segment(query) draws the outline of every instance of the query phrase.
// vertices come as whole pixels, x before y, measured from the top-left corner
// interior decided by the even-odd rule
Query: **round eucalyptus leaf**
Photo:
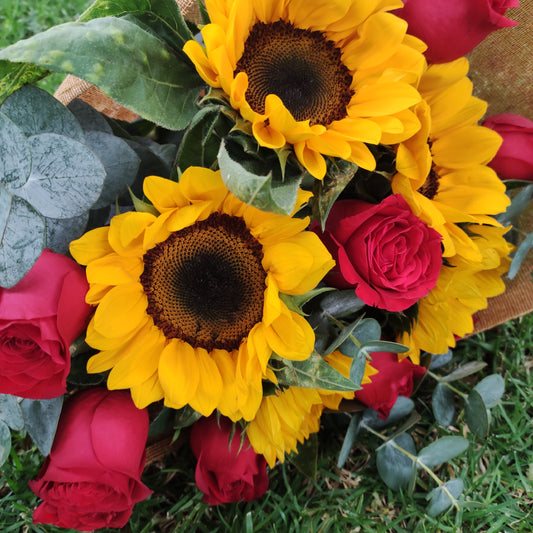
[[[495,406],[504,394],[505,388],[505,382],[502,376],[497,374],[493,374],[486,377],[473,388],[481,395],[481,396],[487,408],[491,408]]]
[[[431,468],[446,462],[455,457],[463,453],[469,446],[469,441],[463,437],[455,436],[445,436],[433,442],[421,450],[418,455],[418,459],[427,466]]]
[[[60,219],[46,218],[46,247],[59,254],[68,255],[70,242],[82,236],[86,230],[89,219],[89,212],[86,212],[81,215],[76,217],[65,219]]]
[[[452,506],[454,502],[450,498],[441,486],[434,488],[428,495],[426,499],[430,500],[427,510],[428,516],[435,517]],[[458,478],[447,481],[444,485],[453,498],[458,499],[461,495],[463,491],[463,481]]]
[[[67,108],[74,116],[81,126],[84,132],[93,131],[99,131],[111,134],[113,131],[110,125],[101,113],[87,103],[80,99],[77,98],[68,104]]]
[[[72,113],[59,101],[46,91],[35,86],[26,85],[9,96],[0,107],[0,111],[9,117],[22,131],[26,136],[30,136],[42,133],[55,133],[69,137],[83,143],[84,135],[80,125]]]
[[[0,242],[2,241],[1,237],[4,233],[10,214],[12,201],[12,197],[8,190],[0,182]]]
[[[483,438],[487,436],[489,431],[489,424],[490,424],[487,407],[484,402],[482,396],[474,389],[469,394],[465,402],[465,419],[470,430],[477,436]]]
[[[4,421],[10,428],[16,431],[22,430],[24,426],[24,421],[20,405],[15,396],[8,394],[0,394],[0,420]]]
[[[9,190],[14,190],[24,185],[29,177],[31,169],[31,152],[30,147],[23,132],[4,114],[0,112],[0,183],[4,184]]]
[[[455,400],[453,392],[449,387],[442,383],[438,383],[433,391],[432,400],[432,409],[436,420],[441,426],[446,427],[450,426],[454,421],[456,412],[455,407]]]
[[[2,466],[5,462],[9,456],[11,448],[11,435],[10,430],[6,423],[0,420],[0,466]]]
[[[46,133],[29,137],[34,162],[30,178],[23,188],[19,189],[17,193],[31,204],[45,217],[54,218],[71,218],[79,215],[89,210],[100,195],[105,177],[105,171],[98,157],[85,145],[62,135]]]
[[[104,167],[106,175],[101,194],[93,206],[94,209],[102,208],[112,203],[134,182],[140,163],[140,159],[135,152],[125,141],[120,138],[107,133],[94,131],[90,131],[86,133],[86,140],[87,144],[97,155]]]
[[[14,286],[29,271],[40,255],[44,247],[45,241],[45,222],[39,213],[25,200],[17,196],[13,196],[9,216],[0,245],[0,286],[7,288]]]
[[[376,462],[379,474],[388,487],[395,491],[398,491],[409,486],[416,473],[415,463],[411,458],[394,446],[394,442],[400,447],[413,455],[416,455],[416,450],[414,442],[410,435],[404,433],[399,435],[392,441],[388,441],[377,450]]]

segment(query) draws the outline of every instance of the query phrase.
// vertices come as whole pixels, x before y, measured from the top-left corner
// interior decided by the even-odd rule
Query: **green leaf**
[[[455,399],[452,390],[443,383],[438,383],[433,391],[432,400],[432,409],[437,423],[444,427],[448,427],[453,423],[456,414],[455,407]]]
[[[80,99],[78,97],[68,104],[67,108],[74,116],[82,128],[83,132],[92,131],[97,131],[112,134],[113,130],[109,122],[103,117],[105,116],[87,103]]]
[[[336,318],[342,318],[353,314],[362,309],[366,304],[355,295],[355,291],[352,289],[348,289],[344,290],[338,290],[322,299],[320,306],[325,313],[327,313]]]
[[[25,427],[33,441],[41,453],[45,456],[49,454],[54,438],[62,407],[63,396],[48,400],[35,400],[23,399],[20,405],[25,419]]]
[[[360,413],[352,414],[343,442],[339,455],[337,462],[337,468],[342,468],[347,460],[350,453],[356,440],[361,428],[361,424],[362,416]]]
[[[0,103],[7,97],[22,86],[36,82],[48,75],[48,70],[31,64],[20,63],[16,63],[0,60]]]
[[[508,225],[513,223],[522,213],[527,207],[533,196],[533,184],[532,184],[525,187],[512,199],[511,204],[507,207],[506,212],[496,218],[503,225]]]
[[[449,508],[457,502],[453,500],[452,501],[441,485],[434,489],[428,494],[426,499],[430,500],[427,510],[428,516],[435,517]],[[444,486],[456,501],[460,497],[463,491],[463,481],[457,478],[447,481]]]
[[[374,340],[376,341],[369,341],[362,344],[361,348],[365,350],[365,352],[369,353],[376,352],[381,352],[404,353],[410,349],[408,347],[402,344],[394,342],[388,341]]]
[[[427,466],[431,468],[446,462],[455,457],[461,454],[468,448],[469,444],[468,440],[462,437],[456,436],[445,436],[433,442],[418,452],[418,460]]]
[[[33,159],[32,171],[28,182],[21,188],[16,191],[18,195],[26,200],[45,217],[54,218],[71,218],[89,210],[100,195],[105,177],[105,171],[100,161],[92,151],[87,146],[67,137],[51,133],[44,133],[29,138]]]
[[[337,391],[354,391],[362,388],[350,380],[346,378],[331,366],[317,353],[314,352],[309,358],[303,361],[297,361],[283,360],[286,366],[276,374],[280,384],[287,386],[294,386],[306,388],[323,389]]]
[[[8,394],[0,394],[0,420],[3,420],[12,430],[18,431],[22,430],[24,426],[24,421],[21,409],[16,397]]]
[[[92,207],[94,209],[102,208],[116,201],[116,198],[125,192],[128,186],[132,185],[136,177],[140,164],[140,160],[135,151],[123,140],[108,133],[91,131],[86,133],[86,141],[89,148],[97,155],[105,170],[105,178],[101,192],[98,198]]]
[[[524,260],[531,249],[533,249],[533,233],[529,233],[523,241],[515,252],[508,272],[508,278],[513,279],[518,272]]]
[[[10,430],[6,423],[0,420],[0,466],[2,466],[5,462],[9,456],[11,448],[11,435]]]
[[[380,429],[388,426],[397,424],[400,421],[407,416],[411,414],[415,406],[413,401],[409,398],[401,396],[398,396],[394,405],[389,413],[389,416],[384,420],[380,419],[376,411],[370,408],[366,409],[363,415],[363,419],[366,424],[376,429]]]
[[[13,196],[8,220],[0,244],[0,286],[6,288],[14,286],[31,268],[42,252],[45,242],[45,225],[44,220],[36,210],[22,198]]]
[[[487,363],[480,361],[472,361],[461,366],[446,376],[440,379],[443,382],[450,382],[463,379],[466,377],[476,373],[483,369],[487,364]]]
[[[0,182],[10,190],[23,186],[26,182],[30,174],[32,164],[30,147],[23,133],[4,113],[0,112]]]
[[[443,366],[451,362],[453,358],[453,352],[450,348],[448,351],[442,354],[431,354],[431,362],[428,370],[434,370]]]
[[[43,133],[55,133],[69,137],[81,143],[86,142],[80,125],[72,113],[60,102],[46,91],[34,86],[24,86],[6,99],[0,108],[0,111],[10,118],[27,137]]]
[[[29,62],[47,68],[52,71],[73,74],[97,86],[117,103],[166,128],[179,130],[185,128],[196,112],[195,102],[204,84],[190,63],[179,59],[175,54],[170,52],[162,41],[132,22],[114,17],[105,17],[81,23],[75,22],[60,25],[0,50],[0,58],[16,62]]]
[[[487,436],[489,431],[489,421],[487,409],[482,397],[478,391],[472,389],[465,402],[465,420],[470,430],[477,436],[483,438]]]
[[[313,289],[302,295],[294,295],[291,297],[294,303],[300,308],[308,302],[317,296],[326,292],[330,292],[336,289],[329,287],[319,287],[314,289]]]
[[[267,211],[279,214],[290,215],[294,209],[300,182],[298,179],[288,179],[284,182],[278,183],[273,183],[271,171],[265,175],[258,175],[248,170],[242,165],[240,160],[236,160],[231,157],[227,148],[227,139],[221,143],[218,160],[222,178],[227,188],[242,201],[263,211]]]
[[[57,253],[64,255],[69,255],[69,248],[70,242],[79,238],[85,233],[89,219],[89,211],[79,216],[65,219],[45,218],[46,230],[46,247]]]
[[[10,214],[12,202],[12,197],[8,190],[0,183],[0,241],[1,243],[4,233]]]
[[[503,396],[505,389],[505,381],[499,374],[493,374],[486,377],[475,386],[474,390],[478,392],[482,398],[485,405],[489,409],[495,406]]]
[[[365,368],[366,370],[367,359],[365,353],[361,351],[355,355],[350,366],[350,370],[349,379],[354,383],[361,384],[364,376]],[[340,350],[342,354],[343,353],[341,348]]]
[[[379,322],[374,319],[368,318],[360,321],[357,326],[353,331],[353,334],[358,341],[363,345],[370,343],[372,341],[376,341],[380,339],[381,335],[381,328]]]
[[[388,441],[378,448],[376,458],[377,469],[381,477],[388,487],[395,491],[408,488],[416,474],[415,462],[409,457],[397,448],[394,443],[413,455],[416,455],[416,450],[414,442],[410,435],[403,433],[392,440]]]
[[[317,433],[313,433],[302,443],[297,443],[297,452],[293,453],[288,456],[289,461],[304,475],[310,479],[315,479],[317,471],[318,449],[318,437]]]

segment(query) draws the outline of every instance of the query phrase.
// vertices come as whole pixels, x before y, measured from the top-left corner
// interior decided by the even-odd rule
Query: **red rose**
[[[10,289],[0,288],[0,392],[33,399],[46,399],[60,396],[66,392],[66,378],[70,369],[70,345],[85,328],[91,309],[84,301],[88,286],[84,271],[79,265],[69,258],[45,249],[35,264],[22,280]]]
[[[376,352],[371,354],[372,360],[370,365],[379,372],[371,377],[371,383],[363,384],[361,389],[355,392],[355,398],[369,407],[378,412],[381,419],[386,419],[399,396],[409,397],[412,393],[413,389],[413,381],[422,377],[426,373],[426,368],[413,363],[408,359],[398,360],[397,354],[384,352]]]
[[[371,204],[357,200],[343,200],[335,202],[326,221],[325,233],[321,233],[316,223],[311,228],[317,232],[338,264],[326,279],[329,284],[338,288],[355,287],[356,295],[368,305],[395,312],[405,310],[427,294],[436,284],[442,263],[441,236],[412,213],[407,203],[399,193],[388,197],[378,204]]]
[[[211,505],[241,501],[251,501],[260,497],[266,492],[269,483],[265,458],[254,451],[246,436],[241,447],[241,429],[236,425],[230,446],[230,437],[232,429],[232,422],[227,418],[211,416],[207,418],[202,418],[193,425],[191,433],[191,448],[198,460],[195,473],[195,479],[198,487],[204,494],[203,501]]]
[[[506,113],[489,117],[483,122],[483,126],[490,128],[500,134],[503,138],[503,142],[499,150],[493,160],[487,164],[495,170],[502,179],[511,179],[533,181],[533,121],[516,114]]]
[[[507,19],[504,15],[508,8],[519,7],[519,0],[404,0],[404,7],[393,12],[408,22],[408,32],[424,41],[429,46],[425,54],[429,63],[441,63],[451,61],[463,56],[472,50],[492,32],[501,28],[515,26],[517,22]]]
[[[129,393],[125,391],[111,391],[101,388],[83,390],[67,401],[61,414],[54,442],[50,454],[46,459],[36,480],[28,482],[31,490],[44,501],[33,513],[33,523],[43,523],[86,531],[107,527],[123,527],[130,517],[134,504],[146,498],[151,492],[140,480],[145,461],[145,447],[149,423],[147,411],[136,408]]]

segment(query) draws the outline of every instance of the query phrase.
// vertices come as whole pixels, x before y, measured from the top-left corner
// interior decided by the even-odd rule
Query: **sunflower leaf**
[[[47,76],[49,72],[47,69],[38,67],[36,65],[24,63],[15,63],[5,60],[0,60],[0,103],[11,94],[24,85],[34,83]]]

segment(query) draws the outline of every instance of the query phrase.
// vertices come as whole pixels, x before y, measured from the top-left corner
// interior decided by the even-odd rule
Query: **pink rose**
[[[10,289],[0,288],[0,392],[33,399],[46,399],[60,396],[66,392],[66,378],[70,369],[70,345],[85,328],[91,309],[84,301],[88,286],[84,271],[79,265],[69,258],[45,249],[35,264],[22,280]]]
[[[326,221],[325,233],[321,233],[316,223],[310,228],[317,232],[338,264],[325,280],[332,286],[339,288],[354,287],[356,295],[368,305],[394,312],[405,310],[427,294],[436,284],[442,264],[441,236],[412,213],[407,203],[399,193],[388,197],[378,204],[372,204],[357,200],[343,200],[335,202]]]
[[[355,392],[355,398],[369,407],[378,412],[381,419],[385,420],[388,416],[398,397],[399,396],[409,397],[413,391],[414,380],[419,379],[425,374],[426,368],[413,363],[408,359],[398,360],[397,354],[384,352],[376,352],[371,354],[372,360],[370,364],[374,368],[379,372],[371,377],[371,383],[362,384],[362,389]]]
[[[195,479],[198,487],[204,494],[203,501],[211,505],[241,501],[251,501],[260,497],[266,492],[269,483],[265,458],[254,451],[246,436],[241,447],[241,429],[236,425],[230,446],[230,437],[232,429],[232,423],[228,418],[220,417],[218,421],[215,415],[208,418],[202,418],[194,424],[191,433],[191,448],[198,460],[195,473]]]
[[[120,528],[126,524],[131,514],[134,504],[148,497],[151,492],[140,480],[145,462],[145,448],[149,423],[147,411],[136,408],[128,391],[111,391],[101,388],[85,390],[75,395],[65,403],[50,454],[46,459],[36,480],[29,481],[30,489],[44,501],[33,513],[33,523],[43,523],[85,531],[106,527]]]
[[[429,63],[440,63],[452,61],[463,56],[472,50],[492,32],[501,28],[515,26],[517,22],[507,19],[504,15],[508,8],[519,7],[519,0],[404,0],[404,7],[394,13],[408,22],[408,32],[424,41],[429,46],[425,54]]]
[[[487,127],[495,131],[502,136],[503,142],[499,150],[493,160],[487,164],[495,170],[502,179],[509,179],[533,181],[533,121],[516,114],[507,113],[490,116],[483,122],[483,126]]]

